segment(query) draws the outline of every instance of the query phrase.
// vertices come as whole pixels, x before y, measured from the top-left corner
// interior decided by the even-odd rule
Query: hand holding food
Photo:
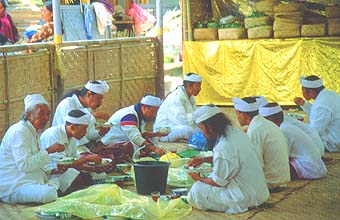
[[[95,164],[102,164],[102,158],[98,155],[95,154],[87,156],[87,161],[89,162],[93,162]]]
[[[45,150],[49,153],[47,154],[49,154],[57,152],[61,152],[65,150],[65,149],[64,145],[57,143],[56,143],[52,145]]]
[[[300,106],[304,105],[305,101],[304,99],[300,97],[298,97],[294,98],[294,100],[295,104]]]

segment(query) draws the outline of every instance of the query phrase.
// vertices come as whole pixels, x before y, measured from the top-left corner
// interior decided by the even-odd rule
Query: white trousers
[[[58,198],[57,189],[53,186],[52,186],[45,184],[28,184],[22,186],[14,193],[8,196],[1,198],[1,200],[7,203],[15,204],[20,203],[30,203],[34,202],[39,203],[48,203],[53,201],[57,199]]]

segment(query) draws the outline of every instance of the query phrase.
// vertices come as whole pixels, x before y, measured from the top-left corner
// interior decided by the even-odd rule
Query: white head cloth
[[[48,105],[48,103],[42,95],[38,94],[30,94],[32,95],[27,95],[24,99],[25,111],[32,109],[33,109],[33,107],[39,104],[43,104]]]
[[[83,111],[81,111],[85,113],[86,114],[78,118],[74,117],[73,117],[69,115],[66,116],[66,122],[68,122],[74,124],[83,125],[87,125],[89,124],[91,120],[91,116],[85,112]]]
[[[140,103],[146,105],[151,106],[158,107],[160,106],[162,102],[160,98],[158,97],[156,97],[151,95],[147,95],[142,98]]]
[[[239,98],[235,97],[233,98],[234,108],[237,110],[243,112],[250,112],[257,111],[258,109],[258,103],[256,102],[252,103],[248,103]]]
[[[320,79],[312,81],[306,80],[304,76],[301,76],[300,79],[300,85],[301,83],[302,87],[309,88],[318,88],[322,86],[323,86],[323,82],[322,79]]]
[[[256,99],[258,106],[258,107],[267,105],[268,104],[268,100],[263,96],[251,96]]]
[[[195,109],[193,113],[193,117],[195,121],[196,124],[198,124],[218,114],[219,113],[221,113],[221,111],[218,107],[210,105],[204,105],[206,106],[202,106]]]
[[[99,80],[95,80],[100,84],[93,83],[90,81],[87,82],[85,86],[85,88],[95,93],[103,95],[106,94],[109,90],[109,85],[105,82],[107,81]]]
[[[264,117],[267,117],[273,115],[277,113],[282,112],[282,108],[278,105],[278,106],[271,107],[267,107],[261,106],[259,109],[259,114]]]
[[[190,75],[186,74],[184,77],[185,82],[186,81],[195,82],[202,82],[202,77],[196,74],[192,74]]]

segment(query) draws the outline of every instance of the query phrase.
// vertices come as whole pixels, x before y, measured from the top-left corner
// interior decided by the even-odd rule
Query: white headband
[[[221,111],[218,107],[209,105],[204,105],[206,106],[202,106],[195,109],[193,113],[193,117],[195,121],[196,124],[198,124],[214,116],[219,113],[221,113]]]
[[[91,116],[88,114],[84,112],[86,114],[78,118],[67,115],[66,118],[66,122],[68,122],[74,124],[83,125],[87,125],[89,124],[91,120]]]
[[[90,81],[89,80],[85,86],[85,88],[95,93],[103,95],[107,93],[109,90],[109,86],[106,82],[106,81],[99,80],[95,80],[100,84],[93,83]]]
[[[263,96],[250,96],[256,99],[258,106],[258,107],[263,106],[268,104],[268,103],[267,99]]]
[[[269,107],[260,107],[259,110],[259,114],[264,117],[267,117],[273,115],[277,113],[282,112],[282,108],[278,105],[279,106]]]
[[[256,102],[252,103],[248,103],[243,100],[236,97],[233,98],[234,108],[237,110],[243,112],[250,112],[257,111],[258,109],[258,103]]]
[[[33,108],[35,106],[39,104],[43,104],[48,105],[47,101],[45,99],[42,95],[38,94],[30,94],[32,95],[28,95],[24,98],[24,102],[25,110],[26,111]]]
[[[300,79],[300,85],[301,83],[302,87],[309,88],[318,88],[322,86],[323,86],[323,83],[322,79],[312,80],[314,81],[306,80],[304,76],[301,76]]]
[[[140,103],[145,105],[157,107],[161,105],[162,102],[160,98],[158,97],[156,97],[151,95],[147,95],[142,98]]]
[[[196,74],[192,74],[190,75],[186,74],[184,77],[185,82],[186,81],[195,82],[202,82],[202,77]]]

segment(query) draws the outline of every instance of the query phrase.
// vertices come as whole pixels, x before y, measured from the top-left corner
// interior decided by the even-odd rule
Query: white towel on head
[[[322,86],[323,86],[323,82],[322,79],[315,80],[311,81],[310,80],[306,80],[304,76],[301,76],[300,79],[300,85],[301,83],[302,87],[309,88],[318,88]]]
[[[250,112],[257,111],[258,109],[258,103],[256,102],[252,103],[248,103],[245,101],[239,98],[235,97],[233,98],[234,108],[237,110],[243,112]]]
[[[186,81],[195,82],[202,82],[202,77],[198,75],[193,73],[194,74],[188,75],[187,73],[184,77],[185,82]]]
[[[280,106],[268,107],[263,107],[263,106],[259,108],[259,114],[264,117],[267,117],[273,115],[277,113],[282,112],[282,108]]]
[[[26,111],[33,108],[35,106],[39,104],[43,104],[48,105],[48,103],[42,95],[38,94],[31,94],[27,95],[24,99],[24,101],[25,111]]]
[[[142,98],[140,103],[145,105],[157,107],[161,105],[162,102],[160,98],[155,96],[149,95],[147,95]]]
[[[99,80],[95,80],[99,83],[93,83],[93,81],[88,81],[86,85],[85,84],[85,88],[95,93],[103,95],[107,93],[109,90],[109,85],[105,82],[107,81]]]
[[[197,107],[193,113],[193,117],[195,121],[196,124],[198,124],[218,114],[219,113],[221,113],[221,111],[218,107],[210,105],[204,105],[206,106]]]

